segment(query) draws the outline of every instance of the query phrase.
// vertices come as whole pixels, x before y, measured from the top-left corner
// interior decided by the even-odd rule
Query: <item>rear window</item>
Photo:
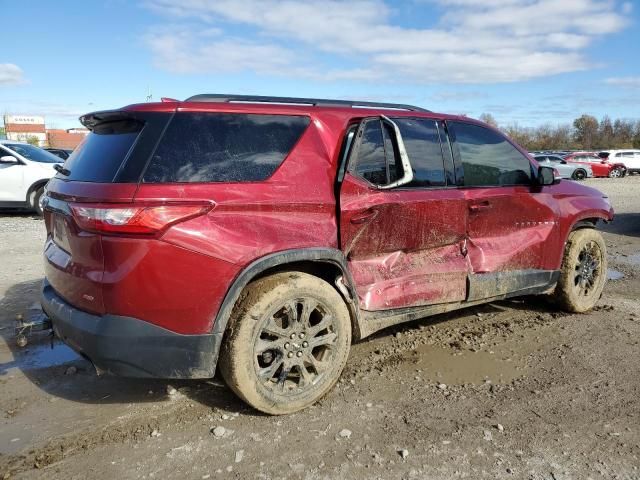
[[[142,180],[147,183],[192,182],[242,182],[261,181],[270,177],[282,163],[309,124],[309,118],[305,116],[203,113],[177,113],[172,120],[155,152]]]
[[[108,183],[113,181],[116,174],[134,145],[139,134],[144,124],[136,120],[126,119],[98,124],[74,151],[66,161],[64,166],[70,173],[67,177],[59,173],[57,177],[62,179],[92,182],[101,182]]]

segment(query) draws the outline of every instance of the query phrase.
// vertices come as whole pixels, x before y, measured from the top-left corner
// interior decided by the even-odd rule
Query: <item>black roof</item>
[[[232,103],[268,103],[317,106],[338,107],[365,108],[378,108],[413,111],[420,112],[430,112],[430,111],[417,106],[402,104],[373,102],[353,100],[341,100],[287,97],[280,97],[249,95],[218,94],[199,94],[186,99],[185,102],[209,102]]]

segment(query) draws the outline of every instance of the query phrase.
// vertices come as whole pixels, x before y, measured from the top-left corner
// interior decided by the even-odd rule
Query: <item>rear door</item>
[[[378,186],[391,183],[401,176],[401,167],[390,129],[379,117],[365,119],[358,129],[340,192],[340,224],[341,246],[347,257],[349,267],[355,282],[361,308],[370,311],[409,307],[465,300],[466,294],[467,261],[463,254],[467,211],[466,202],[461,192],[455,188],[451,152],[441,125],[433,119],[394,118],[400,130],[414,171],[414,181],[409,185],[389,190],[379,190]]]
[[[635,171],[640,171],[640,152],[632,151],[626,151],[622,153],[622,161],[628,169]]]
[[[488,298],[547,284],[551,277],[552,264],[558,248],[558,215],[554,208],[556,202],[546,190],[533,186],[531,165],[528,158],[511,144],[506,138],[497,132],[477,124],[456,121],[447,123],[454,138],[454,156],[463,173],[461,190],[464,194],[468,213],[467,242],[468,259],[471,267],[468,300]]]

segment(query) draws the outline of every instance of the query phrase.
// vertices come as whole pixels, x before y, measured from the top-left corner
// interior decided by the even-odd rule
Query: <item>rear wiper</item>
[[[59,173],[65,176],[69,176],[71,172],[67,169],[62,166],[62,164],[57,163],[55,164],[54,165],[54,169]]]

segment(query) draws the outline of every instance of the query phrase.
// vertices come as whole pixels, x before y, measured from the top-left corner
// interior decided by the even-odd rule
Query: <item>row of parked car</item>
[[[597,152],[551,151],[540,151],[530,152],[539,164],[553,166],[559,173],[562,178],[577,180],[582,180],[589,177],[603,177],[618,178],[626,175],[640,172],[640,150],[631,150],[608,150]]]
[[[61,168],[63,163],[71,154],[72,150],[52,148],[43,149],[27,143],[5,139],[0,141],[0,208],[27,208],[42,213],[40,203],[46,183],[56,174],[56,167]]]

